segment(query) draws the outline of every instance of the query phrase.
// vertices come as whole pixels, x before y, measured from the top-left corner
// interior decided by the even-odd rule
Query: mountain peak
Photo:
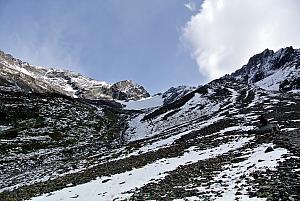
[[[135,83],[131,80],[126,80],[118,82],[112,85],[105,82],[92,79],[75,72],[67,70],[40,67],[34,66],[15,58],[11,55],[0,50],[0,89],[8,91],[34,92],[45,93],[56,93],[63,94],[68,96],[89,99],[109,99],[132,100],[136,100],[150,96],[148,92],[141,86]]]
[[[300,61],[300,49],[295,49],[292,47],[285,47],[287,48],[282,48],[275,52],[272,50],[267,49],[260,53],[255,55],[249,59],[249,62],[240,69],[231,74],[231,77],[249,83],[253,83],[260,87],[267,89],[276,90],[282,90],[282,83],[296,83],[289,87],[291,90],[300,88],[298,84],[300,69],[299,71]]]
[[[136,84],[134,81],[130,80],[125,80],[114,83],[112,86],[112,89],[122,93],[116,93],[114,97],[115,98],[121,100],[137,100],[142,98],[146,98],[150,96],[150,94],[145,90],[143,86]]]

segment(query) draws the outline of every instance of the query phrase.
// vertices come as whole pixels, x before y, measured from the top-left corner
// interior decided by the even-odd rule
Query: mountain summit
[[[249,62],[240,69],[233,73],[231,76],[250,84],[254,84],[265,89],[278,90],[287,91],[300,89],[300,81],[299,77],[300,67],[300,49],[293,49],[293,47],[288,47],[280,49],[276,52],[268,49],[264,50],[262,53],[255,55],[249,59]]]

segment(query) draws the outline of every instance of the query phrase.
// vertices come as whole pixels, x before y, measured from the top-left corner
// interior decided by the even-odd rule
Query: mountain
[[[87,99],[106,99],[129,100],[136,100],[150,96],[148,92],[141,86],[129,80],[121,81],[111,85],[106,83],[106,82],[94,80],[83,76],[77,73],[71,71],[54,69],[53,68],[47,69],[48,68],[34,66],[15,58],[10,55],[0,51],[0,78],[1,90],[12,91],[30,92],[49,93],[58,93],[69,96]]]
[[[300,200],[300,132],[300,95],[297,83],[299,79],[299,50],[287,48],[275,52],[268,50],[254,56],[240,70],[195,88],[179,87],[155,96],[135,101],[115,101],[108,99],[96,100],[77,98],[58,93],[25,93],[21,91],[0,90],[0,200],[73,200],[77,201],[90,200],[256,200]],[[260,128],[261,115],[271,129]],[[164,103],[163,97],[174,97]],[[121,91],[128,92],[125,86]],[[290,85],[285,84],[287,79]]]
[[[265,89],[287,91],[296,90],[300,89],[300,80],[299,76],[300,66],[300,49],[293,49],[293,47],[286,47],[288,48],[283,48],[275,52],[271,50],[267,49],[261,53],[254,56],[250,58],[249,62],[240,69],[233,73],[231,76],[242,81],[250,83]]]

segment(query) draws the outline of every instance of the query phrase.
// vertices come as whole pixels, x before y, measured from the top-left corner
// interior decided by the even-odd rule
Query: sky
[[[94,79],[101,80],[112,83],[122,80],[130,79],[143,86],[152,94],[164,91],[173,86],[184,85],[198,86],[225,74],[230,73],[246,64],[249,58],[267,48],[275,50],[288,46],[300,47],[300,11],[300,0],[294,0],[162,0],[42,0],[0,0],[0,49],[16,57],[35,65],[73,70]]]
[[[122,80],[130,79],[144,86],[151,94],[165,91],[172,86],[185,85],[197,86],[206,82],[206,78],[198,72],[197,63],[190,56],[190,52],[186,50],[184,43],[181,41],[182,29],[185,24],[196,11],[196,7],[200,8],[201,0],[163,0],[83,0],[47,0],[43,1],[37,0],[0,0],[0,49],[32,64],[49,67],[68,69],[75,71],[92,78],[112,83]]]

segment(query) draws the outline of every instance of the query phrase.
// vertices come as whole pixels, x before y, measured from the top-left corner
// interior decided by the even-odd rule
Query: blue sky
[[[106,81],[110,83],[126,79],[131,79],[142,85],[151,93],[162,92],[170,87],[184,84],[197,86],[206,82],[207,78],[199,73],[196,61],[192,59],[181,40],[182,30],[185,25],[200,7],[201,0],[83,0],[50,0],[46,1],[34,0],[0,0],[0,49],[21,59],[37,65],[74,70],[92,78]],[[196,4],[197,10],[191,11],[184,5],[191,2]]]

